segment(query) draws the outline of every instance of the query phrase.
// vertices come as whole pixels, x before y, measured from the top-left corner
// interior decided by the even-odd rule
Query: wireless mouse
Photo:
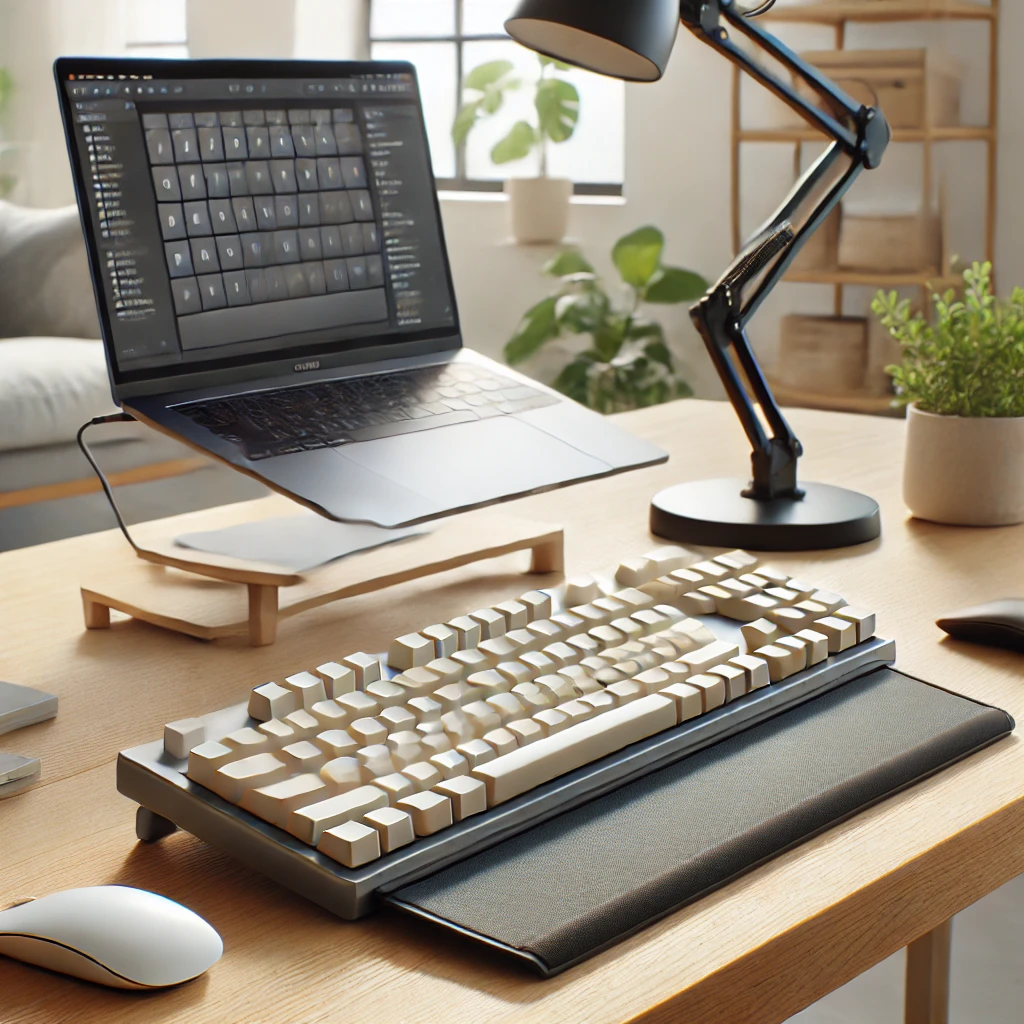
[[[113,885],[65,890],[0,911],[0,953],[25,962],[107,986],[128,989],[151,989],[181,984],[207,971],[220,957],[224,948],[220,936],[205,920],[179,904],[155,894],[130,887]]]
[[[937,626],[954,638],[989,646],[1004,648],[1024,653],[1024,599],[1006,599],[962,610],[937,620]]]

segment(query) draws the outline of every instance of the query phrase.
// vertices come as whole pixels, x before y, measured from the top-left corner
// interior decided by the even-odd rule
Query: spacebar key
[[[468,411],[453,411],[448,413],[442,413],[426,418],[410,420],[404,420],[358,428],[345,433],[354,441],[363,441],[420,431],[478,419],[475,413]]]
[[[485,783],[489,807],[526,792],[546,782],[677,724],[676,707],[671,698],[658,694],[651,694],[573,726],[485,763],[472,770],[471,775]]]

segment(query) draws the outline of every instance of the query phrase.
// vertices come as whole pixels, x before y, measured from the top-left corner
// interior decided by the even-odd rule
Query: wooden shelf
[[[949,19],[962,20],[992,20],[997,16],[994,8],[967,0],[819,0],[819,2],[797,3],[776,7],[763,16],[765,20],[836,25],[851,21],[868,23],[922,21]]]
[[[834,269],[823,269],[819,270],[790,270],[783,279],[790,282],[858,286],[890,287],[905,286],[931,286],[938,291],[960,286],[964,283],[961,276],[951,276],[943,277],[937,269],[906,272],[874,272]]]
[[[827,395],[816,392],[809,392],[788,386],[769,377],[769,384],[776,399],[782,405],[824,410],[848,412],[879,416],[902,417],[904,413],[902,407],[892,407],[892,396],[881,396],[860,392]]]
[[[986,126],[954,126],[950,127],[934,127],[930,129],[893,129],[893,142],[956,141],[992,141],[996,138],[994,130]],[[735,134],[740,141],[769,143],[822,142],[827,141],[823,135],[814,129],[797,127],[783,128],[741,129]]]

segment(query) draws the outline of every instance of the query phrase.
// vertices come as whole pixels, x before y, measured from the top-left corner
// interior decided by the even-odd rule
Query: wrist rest
[[[550,977],[839,822],[1011,733],[1015,723],[1008,714],[890,669],[880,669],[718,743],[385,897],[384,902],[496,949]]]

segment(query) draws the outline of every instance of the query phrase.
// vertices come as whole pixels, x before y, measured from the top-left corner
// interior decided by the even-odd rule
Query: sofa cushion
[[[25,208],[0,200],[0,338],[40,336],[72,338],[98,338],[100,333],[84,241],[77,206],[49,210]]]
[[[92,417],[116,411],[111,394],[102,342],[70,338],[33,337],[0,340],[0,451],[73,441],[80,426]],[[115,432],[112,426],[103,431],[104,439],[112,438]]]

